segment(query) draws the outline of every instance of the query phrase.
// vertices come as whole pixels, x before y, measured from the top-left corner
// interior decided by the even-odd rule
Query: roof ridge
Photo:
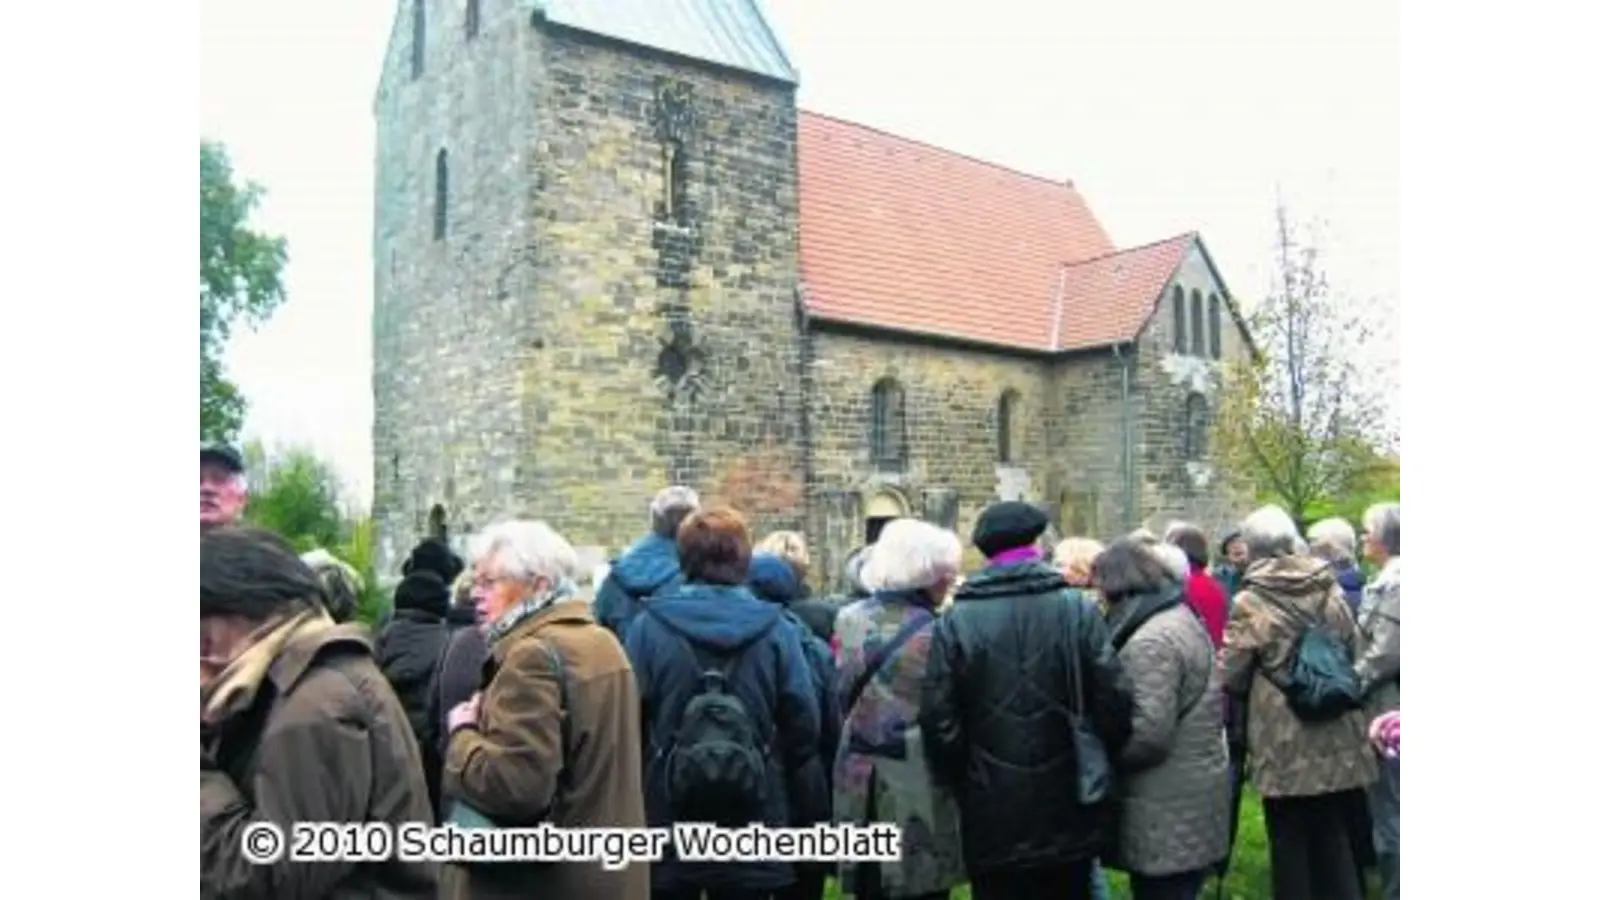
[[[922,147],[943,155],[957,157],[980,165],[1056,187],[1062,187],[1077,193],[1075,182],[1071,179],[1058,180],[969,154],[935,144],[930,141],[892,132],[880,127],[801,106],[799,112],[875,133],[879,135]]]
[[[1065,261],[1060,264],[1065,268],[1070,268],[1104,260],[1117,256],[1149,249],[1161,245],[1184,239],[1198,238],[1198,231],[1191,230],[1171,236],[1131,247],[1115,249],[1106,253],[1076,261]]]

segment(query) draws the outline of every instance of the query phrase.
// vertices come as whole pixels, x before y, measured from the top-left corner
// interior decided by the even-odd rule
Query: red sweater
[[[1204,570],[1190,572],[1186,585],[1186,595],[1187,601],[1200,618],[1215,648],[1221,647],[1228,614],[1228,607],[1226,593],[1220,584]]]

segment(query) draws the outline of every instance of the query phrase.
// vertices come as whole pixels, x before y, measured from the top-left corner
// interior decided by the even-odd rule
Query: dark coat
[[[664,765],[684,710],[696,689],[703,667],[684,643],[698,644],[702,653],[740,656],[731,671],[729,689],[743,703],[759,732],[773,735],[761,823],[778,827],[827,817],[827,790],[819,756],[820,720],[815,687],[798,630],[787,625],[780,607],[757,599],[746,587],[690,583],[653,598],[629,628],[627,650],[637,676],[646,733],[645,799],[650,826],[667,827],[671,822]],[[729,864],[685,863],[674,858],[669,847],[667,857],[652,868],[652,887],[659,892],[693,889],[773,891],[794,881],[793,865],[780,861]]]
[[[468,700],[483,687],[483,665],[489,657],[488,645],[482,630],[476,627],[460,627],[452,631],[430,693],[430,719],[434,724],[438,738],[438,747],[441,754],[448,741],[447,717],[450,711],[459,704]]]
[[[842,715],[836,690],[837,674],[833,652],[826,639],[818,635],[797,614],[796,607],[802,600],[801,584],[792,567],[779,557],[759,554],[750,561],[749,588],[758,598],[779,606],[799,637],[817,689],[820,720],[820,752],[824,773],[830,786],[833,766],[841,736]]]
[[[592,606],[597,621],[622,640],[626,638],[631,621],[637,616],[643,601],[658,593],[675,586],[682,581],[676,541],[652,533],[635,543],[611,564],[608,575],[597,591]]]
[[[428,819],[429,809],[418,747],[398,700],[374,664],[364,627],[352,623],[294,636],[273,660],[253,705],[238,716],[220,721],[211,735],[203,733],[200,781],[200,896],[208,898],[376,898],[380,900],[432,900],[436,895],[438,870],[434,864],[390,861],[371,863],[321,862],[260,866],[247,861],[241,852],[241,833],[254,822],[271,820],[285,827],[294,822],[386,822],[394,826]]]
[[[516,625],[492,646],[479,727],[459,729],[451,736],[445,760],[444,793],[462,799],[496,821],[512,825],[529,824],[547,811],[549,824],[562,828],[643,828],[640,719],[636,683],[628,661],[614,637],[595,623],[586,603],[569,601],[553,604]],[[539,900],[649,900],[649,864],[642,862],[611,872],[592,862],[572,862],[517,869],[510,879],[488,867],[444,866],[440,892],[442,900],[499,900],[506,897]],[[546,648],[560,654],[566,689],[567,743],[562,744],[561,679]]]
[[[1114,834],[1108,806],[1082,807],[1076,799],[1077,752],[1067,705],[1072,703],[1074,656],[1082,673],[1086,715],[1115,760],[1131,731],[1131,688],[1109,640],[1106,626],[1055,568],[1039,561],[987,567],[967,580],[934,627],[919,719],[936,776],[957,791],[961,809],[963,854],[968,875],[1063,865],[1092,859],[1108,847]]]
[[[435,678],[449,638],[449,628],[438,611],[399,607],[390,622],[380,631],[376,640],[376,654],[380,668],[401,702],[422,752],[424,771],[434,809],[438,809],[438,787],[442,761],[438,752],[439,735],[437,720],[430,716],[430,701]]]

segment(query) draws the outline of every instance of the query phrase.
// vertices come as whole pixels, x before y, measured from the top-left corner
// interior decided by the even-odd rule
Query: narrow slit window
[[[1221,303],[1216,293],[1209,296],[1209,348],[1212,359],[1219,361],[1222,357],[1222,314]]]
[[[1186,335],[1187,315],[1184,291],[1180,284],[1173,288],[1172,302],[1174,335],[1173,340],[1173,348],[1175,352],[1181,354],[1187,352],[1187,339]]]
[[[435,189],[433,227],[433,236],[435,240],[442,240],[446,237],[448,229],[449,181],[448,152],[441,148],[436,155],[435,176]]]
[[[1201,293],[1197,290],[1193,290],[1191,296],[1191,345],[1190,349],[1193,356],[1201,357],[1205,356],[1205,320],[1204,303]]]
[[[686,161],[682,143],[678,140],[672,138],[663,144],[662,167],[663,187],[662,208],[663,219],[682,225],[685,219],[683,205],[686,176]]]
[[[1017,399],[1016,392],[1008,390],[1002,394],[999,400],[997,412],[997,460],[1003,464],[1010,464],[1014,462],[1014,434]]]
[[[468,40],[475,39],[479,35],[480,19],[480,0],[467,0],[465,12],[465,33]]]

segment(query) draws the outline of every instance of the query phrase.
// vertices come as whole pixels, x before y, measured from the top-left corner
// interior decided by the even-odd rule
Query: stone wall
[[[1046,361],[883,335],[866,336],[831,330],[814,333],[812,428],[813,487],[819,511],[810,524],[814,565],[828,585],[837,582],[848,552],[864,541],[864,521],[877,503],[899,502],[909,514],[943,520],[966,539],[981,509],[1011,491],[1036,502],[1046,496],[1051,466],[1047,425],[1053,403]],[[907,450],[904,471],[880,471],[870,459],[871,391],[877,380],[888,377],[902,387],[905,400]],[[999,401],[1005,391],[1015,391],[1011,465],[998,462]]]
[[[1210,357],[1210,311],[1201,317],[1206,326],[1200,354],[1194,354],[1192,315],[1185,315],[1186,352],[1177,352],[1172,293],[1173,285],[1182,285],[1187,307],[1192,301],[1192,291],[1198,289],[1207,307],[1212,294],[1221,299],[1222,290],[1203,255],[1196,246],[1181,263],[1164,298],[1138,343],[1135,385],[1139,446],[1138,488],[1140,522],[1158,533],[1173,519],[1189,521],[1215,535],[1238,521],[1249,509],[1251,498],[1228,488],[1218,474],[1210,452],[1210,432],[1203,434],[1199,455],[1188,453],[1188,422],[1190,397],[1203,401],[1208,423],[1214,421],[1223,364],[1249,352],[1239,320],[1223,305],[1221,317],[1221,362]]]
[[[1139,516],[1129,510],[1124,486],[1126,482],[1123,403],[1123,365],[1133,365],[1132,359],[1105,349],[1070,355],[1052,365],[1052,380],[1056,398],[1050,424],[1050,445],[1055,477],[1046,505],[1056,516],[1061,535],[1102,538],[1126,530]]]
[[[467,38],[461,4],[429,4],[421,77],[411,77],[411,6],[400,4],[375,103],[376,130],[373,341],[374,443],[373,511],[379,534],[379,570],[389,570],[425,530],[428,513],[438,504],[456,535],[503,512],[530,437],[519,411],[517,359],[528,350],[533,297],[529,267],[535,262],[528,219],[534,125],[526,98],[539,52],[522,13],[510,4],[485,4],[478,36]],[[442,149],[447,155],[448,199],[445,236],[434,239],[435,165]]]
[[[541,43],[532,174],[528,184],[505,183],[500,189],[529,196],[538,264],[531,282],[533,349],[514,365],[521,416],[529,426],[515,493],[549,514],[573,542],[618,549],[643,534],[649,497],[667,483],[690,483],[710,502],[729,502],[748,514],[756,532],[802,525],[804,510],[795,302],[797,282],[796,114],[792,89],[541,24],[534,31]]]

